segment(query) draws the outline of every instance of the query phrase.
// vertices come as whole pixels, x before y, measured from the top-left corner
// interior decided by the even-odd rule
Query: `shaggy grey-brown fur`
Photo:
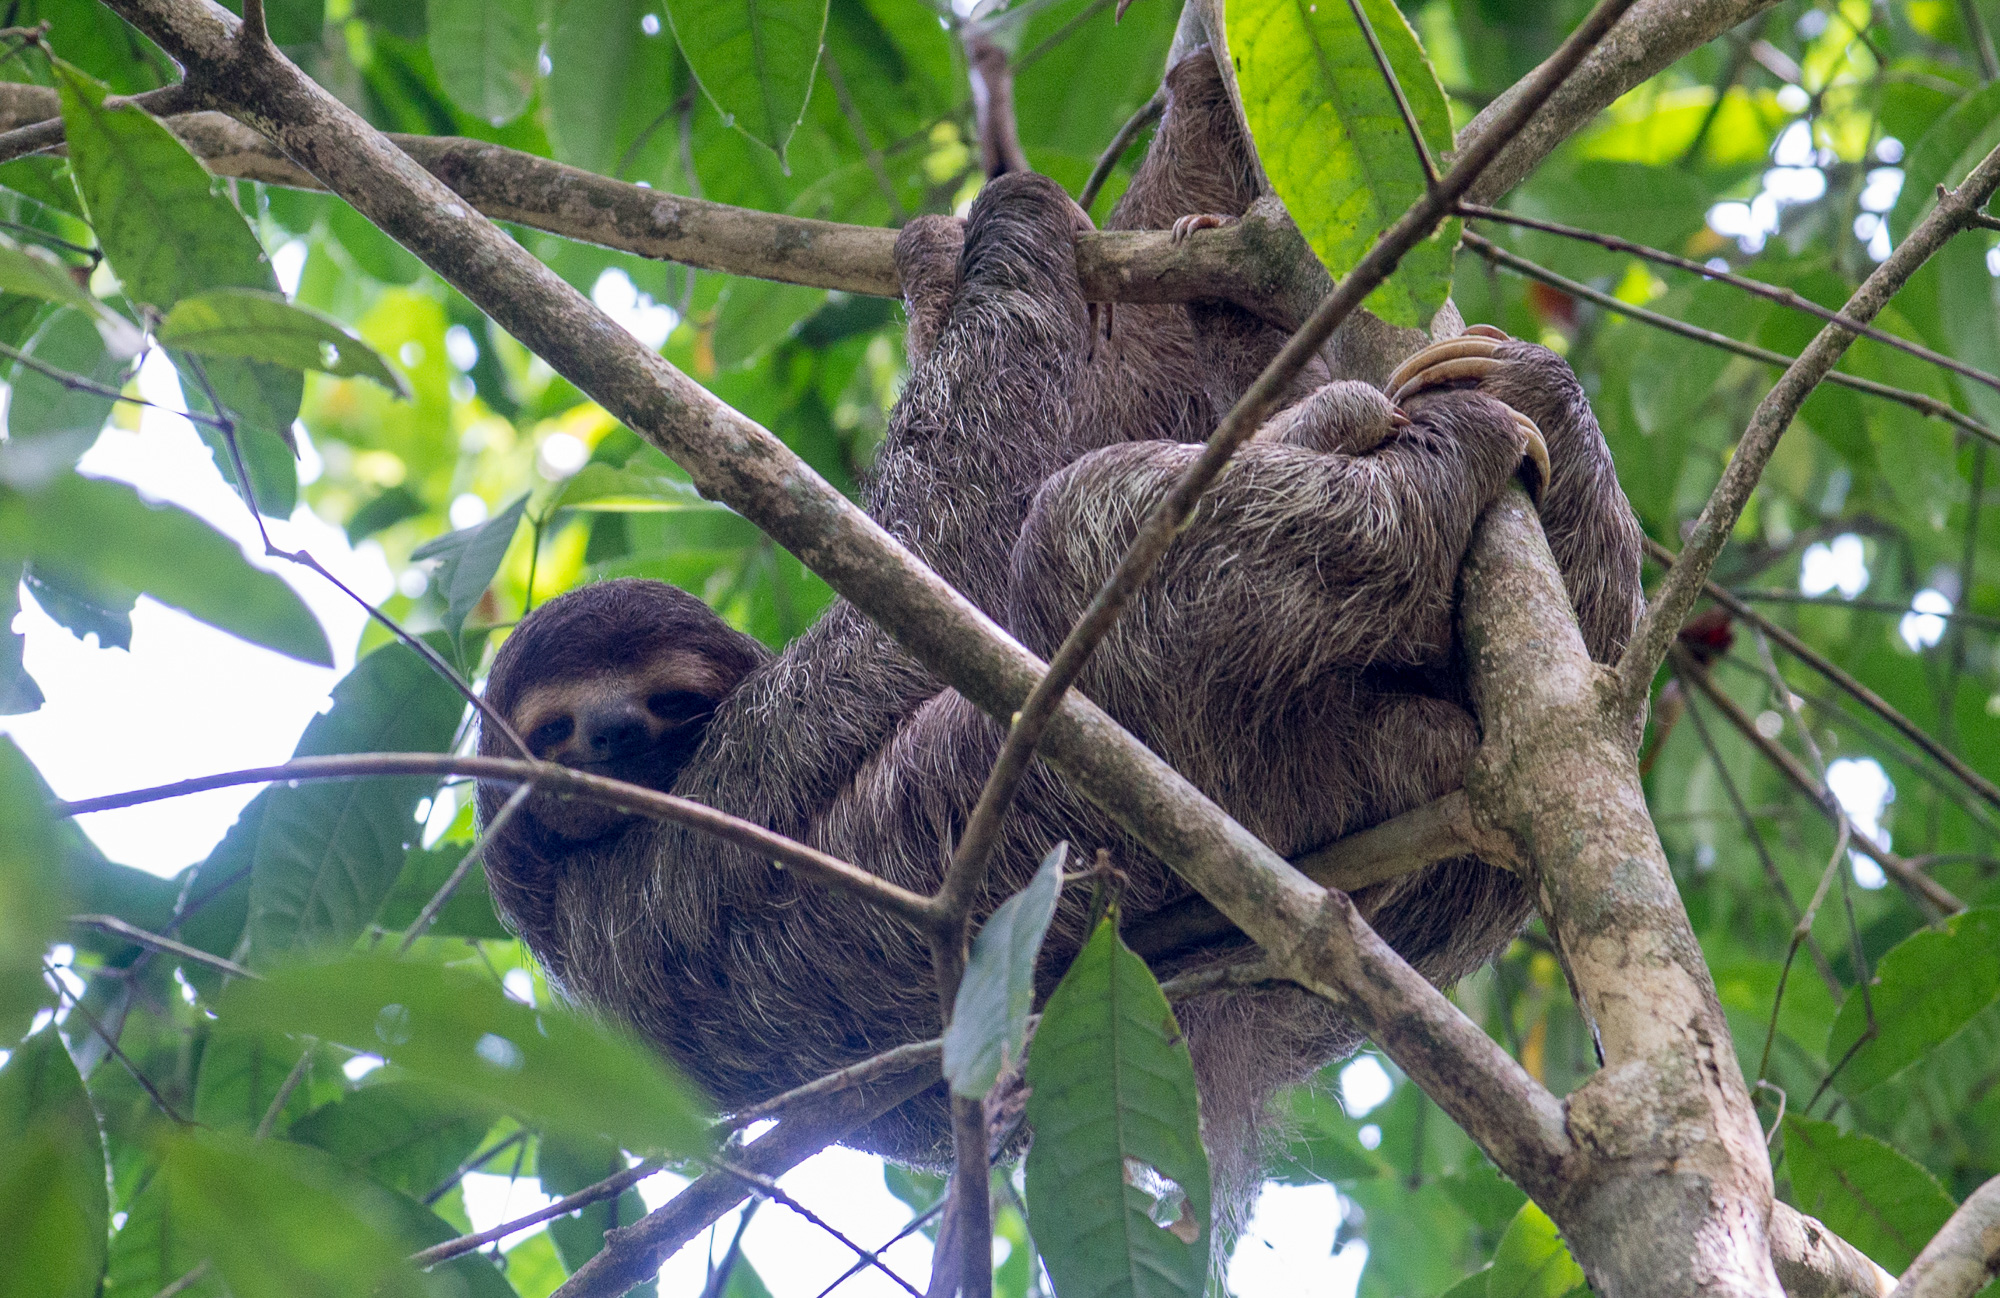
[[[1638,609],[1638,534],[1594,419],[1568,366],[1546,349],[1509,342],[1501,369],[1476,390],[1430,391],[1410,400],[1400,427],[1386,398],[1363,383],[1320,386],[1244,447],[1091,664],[1079,687],[1279,852],[1295,856],[1456,788],[1477,738],[1454,638],[1454,584],[1475,518],[1516,473],[1525,441],[1508,405],[1536,419],[1554,465],[1541,511],[1594,656],[1607,660],[1621,647]],[[1077,209],[1051,181],[1019,172],[989,183],[965,223],[923,217],[903,231],[897,250],[910,310],[913,369],[882,449],[868,507],[885,526],[1039,654],[1054,650],[1215,416],[1282,339],[1228,307],[1120,309],[1110,347],[1097,338],[1073,268]],[[545,832],[530,813],[501,835],[486,857],[495,900],[566,993],[628,1020],[726,1107],[750,1103],[940,1028],[927,941],[896,919],[682,826],[633,820],[586,844]],[[934,890],[999,747],[1002,729],[936,680],[844,601],[774,660],[749,649],[697,600],[653,583],[586,586],[535,611],[502,648],[488,696],[504,712],[527,686],[610,649],[624,632],[647,644],[733,646],[737,671],[671,790],[773,828],[921,892]],[[1205,996],[1182,1006],[1222,1203],[1245,1207],[1256,1184],[1257,1123],[1269,1094],[1357,1045],[1357,1034],[1323,1001],[1282,990]],[[1505,872],[1465,858],[1356,894],[1369,919],[1412,964],[1440,984],[1459,978],[1509,942],[1530,912],[1526,892]],[[1023,885],[1052,843],[1066,839],[1084,860],[1101,848],[1130,881],[1122,911],[1133,922],[1190,895],[1186,885],[1045,767],[1034,767],[1008,820],[981,913]],[[1215,110],[1213,65],[1175,69],[1174,100],[1120,215],[1137,225],[1248,202],[1246,169],[1217,179],[1216,156],[1244,146]],[[872,1124],[855,1143],[910,1161],[948,1158],[949,1128],[941,1086]],[[1044,950],[1040,991],[1049,991],[1084,938],[1085,898],[1065,897]],[[1161,976],[1218,957],[1198,949],[1164,959]],[[489,817],[502,790],[480,790]]]

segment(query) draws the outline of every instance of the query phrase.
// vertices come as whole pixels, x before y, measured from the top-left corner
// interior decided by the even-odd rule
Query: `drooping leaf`
[[[1347,4],[1300,5],[1290,0],[1238,0],[1227,11],[1228,40],[1245,113],[1263,168],[1308,243],[1336,280],[1348,272],[1382,233],[1424,194],[1426,177],[1394,98]],[[1364,0],[1364,8],[1435,158],[1451,149],[1451,123],[1442,88],[1410,27],[1391,0]],[[1454,220],[1405,255],[1395,275],[1365,299],[1367,309],[1396,325],[1425,328],[1449,291],[1457,224]]]
[[[350,518],[346,530],[350,545],[354,545],[398,523],[424,513],[427,507],[424,500],[406,487],[399,485],[386,489],[360,506]]]
[[[0,1207],[9,1243],[5,1268],[0,1268],[0,1294],[10,1298],[93,1298],[105,1267],[110,1210],[107,1195],[104,1147],[95,1111],[58,1031],[51,1025],[17,1048],[0,1069]]]
[[[1556,1226],[1539,1207],[1531,1202],[1523,1204],[1507,1228],[1495,1252],[1485,1289],[1490,1298],[1557,1298],[1586,1288],[1584,1273],[1571,1256]]]
[[[638,467],[621,467],[592,462],[565,481],[554,503],[556,507],[604,512],[665,512],[690,509],[717,510],[725,508],[702,497],[692,484]]]
[[[1877,965],[1875,985],[1870,989],[1876,1028],[1875,1037],[1859,1048],[1834,1081],[1845,1092],[1856,1095],[1888,1079],[1955,1034],[2000,995],[2000,908],[1986,907],[1957,914],[1937,929],[1920,930],[1887,952]],[[1858,989],[1845,999],[1830,1031],[1824,1056],[1830,1064],[1842,1061],[1867,1029],[1866,1006]]]
[[[996,908],[976,936],[943,1041],[943,1071],[955,1093],[975,1098],[984,1097],[1002,1070],[1021,1058],[1033,996],[1036,960],[1058,899],[1069,844],[1060,842],[1049,852],[1028,886]]]
[[[1028,1119],[1037,1134],[1025,1164],[1030,1224],[1055,1288],[1066,1298],[1147,1298],[1201,1295],[1208,1266],[1210,1227],[1209,1170],[1199,1137],[1196,1089],[1190,1057],[1171,1009],[1144,962],[1118,939],[1114,918],[1104,920],[1046,1004],[1028,1060]]]
[[[59,60],[56,65],[74,183],[107,259],[129,297],[156,312],[166,313],[182,299],[209,289],[233,287],[277,292],[276,276],[248,224],[194,156],[159,122],[132,104],[106,105],[104,86]],[[261,512],[288,518],[297,498],[287,439],[299,408],[303,381],[297,371],[255,361],[219,357],[183,378],[191,408],[209,410],[208,389],[236,421],[247,470]],[[226,477],[235,480],[235,470],[214,427],[202,429]]]
[[[827,0],[667,0],[675,36],[697,80],[724,119],[783,158],[810,95],[826,22]]]
[[[287,968],[262,981],[239,981],[228,988],[220,1012],[246,1026],[309,1033],[327,1041],[382,1055],[414,1077],[464,1102],[490,1104],[542,1130],[610,1140],[633,1152],[672,1151],[688,1155],[707,1148],[708,1138],[695,1093],[641,1044],[557,1007],[531,1008],[509,999],[496,984],[460,970],[371,956],[353,956],[335,963]]]
[[[267,362],[297,370],[314,370],[332,375],[367,377],[405,398],[411,394],[406,380],[378,353],[329,317],[286,301],[282,295],[257,289],[218,288],[184,298],[171,309],[155,331],[160,344],[208,357],[228,357]]]
[[[525,493],[484,522],[437,537],[412,551],[412,560],[437,560],[436,587],[446,598],[445,628],[455,641],[459,638],[466,618],[493,580],[524,514],[528,497]]]
[[[250,962],[259,967],[299,948],[346,945],[361,934],[404,869],[406,849],[419,832],[413,809],[435,784],[426,778],[401,777],[309,782],[264,790],[254,849],[248,933]],[[456,690],[407,647],[391,644],[368,655],[333,689],[333,709],[311,721],[300,740],[294,756],[390,751],[442,752],[449,748],[464,705]]]
[[[33,493],[0,491],[0,554],[31,558],[39,569],[90,595],[102,607],[127,609],[141,592],[232,634],[308,663],[330,666],[333,658],[323,628],[290,587],[274,574],[249,567],[237,545],[179,507],[149,504],[125,483],[66,474]]]
[[[1842,1133],[1834,1124],[1790,1115],[1784,1120],[1784,1153],[1792,1184],[1791,1202],[1895,1274],[1901,1272],[1951,1215],[1957,1205],[1929,1172],[1883,1141],[1861,1132]]]
[[[460,107],[498,127],[519,116],[533,95],[539,46],[539,6],[532,0],[428,0],[428,45],[440,84]]]
[[[491,1107],[442,1096],[418,1082],[393,1080],[365,1086],[307,1114],[290,1125],[288,1138],[326,1150],[345,1166],[421,1201],[445,1182],[475,1152],[494,1121]]]
[[[0,292],[20,294],[76,309],[97,326],[110,349],[123,358],[137,353],[143,340],[137,328],[94,296],[72,275],[71,270],[48,250],[34,245],[24,245],[0,234]]]
[[[60,871],[62,855],[56,824],[43,800],[47,792],[35,770],[11,739],[0,735],[0,1040],[11,1041],[24,1032],[33,1014],[50,1000],[42,981],[42,958],[49,944],[61,934],[66,900]]]
[[[718,367],[737,368],[751,364],[791,334],[826,302],[826,290],[745,278],[731,283],[718,306],[712,343]]]

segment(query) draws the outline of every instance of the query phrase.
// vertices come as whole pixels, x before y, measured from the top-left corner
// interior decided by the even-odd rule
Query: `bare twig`
[[[822,1076],[773,1098],[740,1109],[722,1119],[718,1126],[725,1130],[736,1130],[775,1116],[809,1099],[871,1083],[906,1070],[936,1063],[941,1057],[942,1039],[934,1038],[894,1048],[843,1069]]]
[[[310,1065],[314,1048],[309,1044],[279,1087],[255,1131],[255,1138],[259,1140],[267,1138],[272,1132],[286,1104],[297,1087],[303,1080]]]
[[[1633,716],[1644,707],[1654,674],[1700,592],[1785,429],[1817,384],[1825,378],[1855,337],[1840,325],[1827,325],[1764,396],[1687,539],[1678,562],[1648,606],[1618,666],[1621,694]],[[1909,278],[1966,223],[1966,215],[1980,209],[2000,184],[2000,148],[1983,158],[1955,191],[1949,191],[1848,300],[1841,314],[1848,319],[1870,321]]]
[[[1662,330],[1727,352],[1775,366],[1788,368],[1797,358],[1705,329],[1618,299],[1614,296],[1553,272],[1494,244],[1472,231],[1462,234],[1465,245],[1495,263],[1601,307]],[[1909,406],[1931,417],[1946,421],[1976,436],[2000,445],[2000,434],[1937,398],[1831,369],[1823,375],[1823,381]]]
[[[444,883],[428,901],[407,930],[398,949],[398,955],[405,954],[427,930],[473,868],[481,860],[492,841],[503,831],[532,793],[535,786],[531,783],[522,783],[510,794],[490,823],[484,827]]]
[[[717,1169],[754,1187],[767,1197],[785,1207],[821,1230],[856,1254],[857,1258],[886,1276],[914,1298],[924,1298],[923,1294],[885,1263],[877,1253],[862,1246],[783,1190],[773,1178],[718,1158],[712,1161]]]
[[[550,763],[503,758],[417,753],[375,753],[297,759],[278,765],[227,772],[124,793],[55,804],[57,815],[75,816],[249,783],[393,775],[464,775],[487,780],[529,784],[546,793],[577,798],[684,825],[710,834],[867,900],[929,930],[930,900],[806,845],[697,802]]]
[[[209,966],[229,975],[250,979],[259,979],[260,975],[230,960],[137,927],[114,915],[104,914],[77,914],[69,917],[70,922],[100,930],[156,950],[168,953]]]
[[[123,1051],[116,1038],[82,1002],[81,998],[72,994],[54,967],[44,960],[43,967],[45,977],[61,1001],[67,1001],[75,1014],[79,1015],[140,1087],[144,1090],[158,1111],[182,1128],[194,1125],[173,1107],[150,1079]]]
[[[1960,375],[1982,385],[2000,390],[2000,377],[1875,326],[1847,318],[1839,312],[1819,305],[1791,289],[1772,285],[1614,236],[1475,204],[1461,202],[1458,211],[1471,218],[1517,226],[1592,244],[1724,283],[1748,293],[1844,327],[1856,333]]]
[[[45,119],[0,133],[0,164],[60,145],[65,138],[62,118],[52,114]],[[199,99],[187,91],[183,85],[176,83],[129,97],[108,96],[104,108],[111,109],[126,105],[138,106],[157,117],[189,111],[199,105]]]
[[[204,1279],[212,1264],[207,1260],[203,1260],[193,1268],[157,1291],[153,1298],[173,1298]]]
[[[626,1190],[660,1171],[666,1165],[663,1159],[648,1159],[522,1216],[481,1231],[447,1240],[412,1254],[408,1260],[413,1265],[425,1269],[466,1254],[521,1230],[620,1195]]]

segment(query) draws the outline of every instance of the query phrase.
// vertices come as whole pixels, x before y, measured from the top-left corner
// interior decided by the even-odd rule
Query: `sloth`
[[[1639,533],[1580,385],[1555,353],[1478,326],[1424,350],[1399,369],[1390,392],[1321,372],[1238,453],[1079,679],[1081,690],[1280,854],[1293,858],[1458,788],[1478,739],[1454,627],[1456,577],[1478,515],[1525,471],[1592,656],[1607,662],[1621,649],[1639,610]],[[1283,338],[1227,306],[1121,311],[1118,350],[1104,348],[1075,271],[1075,237],[1089,222],[1056,184],[1014,170],[985,185],[966,219],[918,217],[895,245],[910,321],[911,372],[874,470],[867,507],[882,525],[1038,655],[1051,654],[1198,447],[1215,402],[1240,389]],[[763,825],[922,893],[935,890],[1005,736],[1001,724],[975,710],[844,600],[778,655],[728,626],[693,594],[627,578],[588,585],[533,610],[499,649],[485,695],[539,757],[673,792]],[[537,794],[493,835],[485,859],[495,903],[564,994],[631,1024],[725,1108],[750,1104],[941,1028],[927,939],[899,919],[689,828]],[[1178,1008],[1197,1074],[1221,1218],[1241,1218],[1255,1197],[1263,1111],[1271,1094],[1358,1046],[1361,1036],[1334,1008],[1294,987],[1200,995]],[[1468,856],[1356,892],[1354,900],[1382,936],[1428,978],[1446,985],[1492,957],[1521,930],[1532,902],[1513,874]],[[1019,889],[1059,840],[1087,861],[1101,851],[1123,879],[1120,916],[1129,929],[1192,897],[1187,884],[1046,766],[1033,765],[1007,818],[978,917]],[[1177,95],[1134,182],[1130,221],[1170,223],[1164,211],[1240,213],[1248,172],[1215,183],[1217,114],[1200,93],[1218,81],[1204,51],[1169,78]],[[941,1083],[847,1137],[849,1143],[915,1164],[949,1161],[949,1106]],[[1086,937],[1088,900],[1067,889],[1045,942],[1037,982],[1046,996]],[[1150,956],[1161,977],[1241,954],[1241,936]],[[481,818],[490,825],[506,789],[480,787]],[[511,755],[505,736],[486,731],[481,752]]]

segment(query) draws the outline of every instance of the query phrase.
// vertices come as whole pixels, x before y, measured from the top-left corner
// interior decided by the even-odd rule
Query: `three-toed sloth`
[[[1639,608],[1639,532],[1579,383],[1553,352],[1477,328],[1418,357],[1394,395],[1316,370],[1229,466],[1090,664],[1078,687],[1248,828],[1292,858],[1457,788],[1478,739],[1454,632],[1454,585],[1476,518],[1526,463],[1589,650],[1602,662],[1620,650]],[[1282,344],[1283,335],[1228,305],[1121,308],[1109,340],[1096,331],[1077,278],[1074,236],[1088,223],[1059,187],[1021,172],[988,183],[965,220],[918,218],[897,239],[913,366],[873,474],[869,513],[1038,655],[1052,653],[1220,414]],[[532,612],[499,650],[486,695],[539,756],[670,791],[792,836],[919,892],[934,891],[1003,740],[1003,732],[844,601],[775,657],[693,596],[659,583],[620,579],[583,587]],[[755,1102],[890,1048],[940,1031],[928,940],[899,919],[689,828],[537,795],[491,844],[486,860],[495,902],[565,993],[629,1021],[725,1107]],[[1257,1122],[1269,1094],[1355,1047],[1359,1035],[1324,1001],[1284,988],[1209,994],[1179,1007],[1199,1078],[1220,1203],[1242,1203],[1255,1182]],[[1165,228],[1188,214],[1240,215],[1255,195],[1253,165],[1205,50],[1173,69],[1167,115],[1111,226]],[[1526,922],[1531,900],[1513,874],[1467,857],[1359,892],[1354,899],[1384,938],[1429,979],[1448,984],[1496,954]],[[1131,925],[1190,895],[1186,884],[1045,766],[1034,767],[1006,821],[980,914],[1023,886],[1052,844],[1066,839],[1085,862],[1102,848],[1125,878],[1121,912]],[[940,1085],[856,1133],[854,1143],[908,1161],[948,1157],[949,1120]],[[1044,995],[1084,939],[1086,898],[1066,894],[1042,954]],[[1211,947],[1167,955],[1161,975],[1218,958]],[[479,796],[489,821],[506,790],[487,785]],[[511,755],[502,736],[485,733],[481,752]]]

